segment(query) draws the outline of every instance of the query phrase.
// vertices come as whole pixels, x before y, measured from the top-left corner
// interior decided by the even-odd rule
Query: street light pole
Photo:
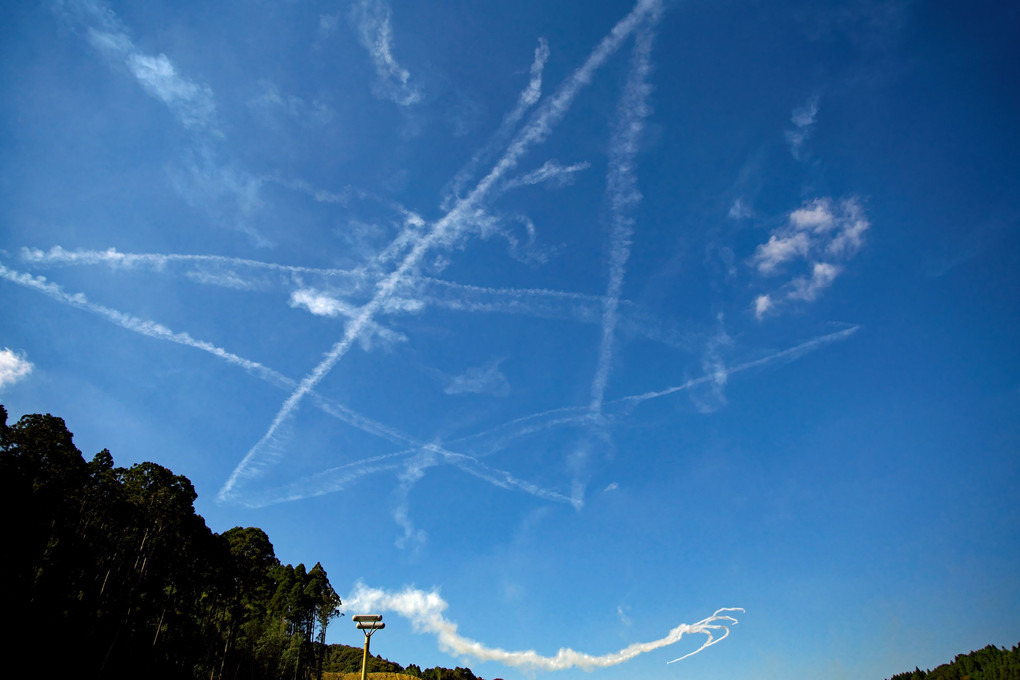
[[[376,631],[385,628],[385,623],[381,623],[382,615],[355,615],[352,618],[355,623],[357,628],[363,631],[365,635],[365,641],[361,674],[361,680],[367,680],[367,664],[369,655],[370,639],[371,635]]]

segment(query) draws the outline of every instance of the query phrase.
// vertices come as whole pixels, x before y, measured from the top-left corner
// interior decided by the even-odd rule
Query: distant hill
[[[989,645],[983,649],[964,654],[957,655],[953,661],[939,666],[932,670],[923,671],[918,668],[914,670],[892,676],[889,680],[1020,680],[1020,643],[1009,650]]]

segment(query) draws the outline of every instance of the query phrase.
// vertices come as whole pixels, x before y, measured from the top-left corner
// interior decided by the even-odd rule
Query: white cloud
[[[165,54],[151,55],[139,51],[111,11],[106,11],[100,16],[89,16],[88,20],[97,21],[102,27],[89,26],[86,33],[89,43],[109,60],[123,63],[147,93],[164,103],[184,127],[206,131],[219,136],[216,118],[216,107],[213,93],[207,86],[196,83],[179,74],[175,66]]]
[[[831,229],[834,223],[831,200],[827,199],[817,199],[790,213],[789,218],[790,224],[799,229],[804,230],[808,229],[818,232],[827,231]]]
[[[791,121],[796,127],[801,128],[813,125],[815,121],[818,111],[819,97],[815,94],[803,106],[793,110],[791,117]]]
[[[721,313],[718,318],[719,324],[719,329],[707,342],[702,358],[702,369],[704,376],[710,378],[699,389],[691,391],[690,396],[697,409],[702,413],[711,413],[726,404],[725,389],[729,374],[723,356],[723,349],[733,345],[733,340],[726,332],[723,324],[724,320]]]
[[[471,394],[491,394],[495,396],[506,396],[510,391],[510,386],[505,376],[499,369],[499,361],[494,361],[484,366],[468,368],[463,374],[451,378],[444,391],[448,395]]]
[[[30,374],[33,369],[33,364],[25,358],[22,353],[18,353],[8,348],[0,349],[0,389],[13,384]]]
[[[790,146],[791,153],[796,159],[800,160],[802,156],[802,148],[813,132],[819,108],[819,96],[815,93],[803,106],[796,108],[792,111],[791,118],[794,128],[785,132],[786,139]]]
[[[313,289],[306,288],[292,291],[288,304],[293,308],[302,308],[314,315],[334,318],[343,317],[351,321],[357,319],[361,313],[361,307],[348,303],[329,294]],[[371,321],[364,324],[365,330],[358,338],[361,347],[365,352],[372,349],[372,337],[376,336],[388,343],[404,342],[408,340],[407,336]],[[392,309],[406,309],[406,306]]]
[[[812,301],[817,298],[821,291],[830,286],[840,272],[840,268],[828,263],[819,262],[813,264],[811,278],[799,277],[793,280],[791,289],[786,296],[790,299]]]
[[[742,197],[735,199],[728,212],[728,217],[737,220],[750,218],[754,216],[754,213],[750,206],[745,203]]]
[[[314,315],[320,316],[335,317],[341,315],[349,317],[356,316],[357,308],[327,294],[321,293],[312,289],[303,289],[292,292],[289,303],[292,308],[304,308]]]
[[[456,623],[447,619],[444,613],[449,606],[436,589],[425,591],[410,586],[396,592],[373,588],[357,583],[353,593],[346,598],[346,610],[352,613],[365,613],[394,612],[410,621],[415,632],[436,635],[440,649],[458,656],[468,656],[483,661],[494,661],[512,667],[534,670],[563,670],[576,667],[588,670],[620,664],[643,654],[674,644],[686,635],[695,634],[705,635],[706,639],[698,649],[673,661],[678,661],[693,655],[726,638],[730,634],[729,626],[737,624],[737,620],[728,613],[744,610],[733,608],[719,609],[712,615],[694,624],[679,624],[661,639],[642,643],[634,643],[618,651],[600,655],[593,655],[562,647],[554,656],[542,656],[533,650],[511,651],[489,646],[460,634]]]
[[[842,264],[853,258],[864,245],[864,237],[871,225],[858,198],[851,197],[835,202],[829,197],[810,200],[789,213],[787,221],[771,233],[767,242],[759,245],[751,259],[751,263],[761,275],[770,276],[807,265],[807,271],[796,275],[773,292],[759,295],[753,305],[755,316],[760,320],[769,312],[774,312],[782,300],[810,302],[818,298],[835,280],[843,270]]]
[[[421,87],[411,83],[411,73],[399,64],[393,54],[393,32],[390,20],[390,7],[381,0],[361,0],[352,6],[351,15],[361,44],[368,52],[374,63],[378,78],[373,88],[373,92],[377,97],[391,100],[401,106],[412,106],[422,99]]]
[[[215,128],[215,105],[212,93],[208,87],[200,85],[180,76],[171,62],[164,54],[153,56],[136,53],[127,56],[127,64],[132,73],[147,92],[164,103],[178,118],[182,125],[191,128]]]
[[[808,235],[802,232],[794,232],[787,235],[780,235],[772,234],[767,243],[758,246],[754,258],[758,271],[763,274],[771,274],[781,265],[792,260],[806,256],[810,249],[811,243]]]

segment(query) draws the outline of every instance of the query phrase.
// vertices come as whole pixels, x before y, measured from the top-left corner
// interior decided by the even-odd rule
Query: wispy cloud
[[[313,315],[335,318],[344,317],[350,320],[356,319],[359,313],[359,308],[327,293],[308,288],[292,291],[289,302],[290,307],[305,309]],[[372,349],[372,337],[377,336],[388,345],[409,340],[407,336],[373,322],[368,325],[367,330],[359,336],[359,341],[363,350],[368,351]]]
[[[565,166],[554,160],[548,160],[541,167],[520,177],[508,179],[504,186],[504,191],[521,186],[526,186],[547,183],[559,187],[568,185],[574,181],[574,174],[586,170],[592,165],[588,162],[580,162]]]
[[[747,219],[754,216],[754,212],[744,199],[743,197],[738,197],[733,202],[728,212],[728,217],[737,220]]]
[[[786,130],[785,137],[790,147],[791,153],[796,159],[801,160],[803,156],[803,147],[813,132],[819,110],[819,97],[816,93],[810,97],[804,105],[793,110],[790,121],[793,125],[792,129]]]
[[[211,87],[185,75],[168,55],[143,52],[135,45],[126,26],[110,8],[98,0],[67,0],[52,3],[53,9],[113,67],[126,69],[144,91],[164,104],[178,124],[192,133],[192,146],[183,159],[183,168],[171,170],[171,179],[176,189],[189,204],[210,213],[218,225],[247,234],[259,246],[268,246],[272,243],[252,225],[254,216],[262,207],[260,192],[262,181],[223,157],[220,144],[225,136],[218,119],[216,99]]]
[[[24,353],[20,353],[5,347],[0,350],[0,389],[12,385],[30,374],[33,369],[33,364],[25,357]]]
[[[220,135],[213,93],[208,86],[194,81],[181,74],[166,54],[146,54],[135,46],[123,24],[113,11],[99,2],[88,0],[70,0],[54,6],[62,17],[77,29],[83,30],[89,43],[108,60],[124,65],[147,93],[164,103],[181,125],[187,128],[216,136]]]
[[[871,225],[858,198],[850,197],[836,202],[827,197],[809,201],[789,214],[785,223],[771,233],[767,242],[759,245],[750,261],[760,275],[770,277],[786,273],[793,267],[807,265],[807,272],[793,278],[776,290],[757,296],[752,306],[756,317],[760,319],[778,309],[782,301],[813,301],[832,284],[843,269],[842,264],[853,258],[864,245],[864,237]]]
[[[700,413],[712,413],[726,404],[725,389],[730,373],[727,369],[724,357],[724,350],[733,346],[733,340],[726,332],[723,322],[723,315],[718,316],[719,327],[717,331],[708,341],[702,354],[701,364],[703,376],[711,378],[703,384],[701,390],[691,392],[691,398]]]
[[[264,79],[259,82],[260,92],[249,100],[248,104],[254,110],[271,119],[280,113],[302,125],[311,127],[326,125],[333,120],[335,113],[329,106],[319,100],[313,100],[310,104],[297,95],[286,93],[281,93],[279,87],[273,82]]]
[[[373,87],[373,92],[377,97],[390,100],[401,106],[412,106],[422,100],[422,88],[411,81],[411,73],[398,63],[393,53],[393,31],[390,19],[391,13],[389,5],[382,0],[360,0],[353,5],[351,12],[351,19],[360,41],[371,57],[377,73],[377,79]]]
[[[616,652],[594,655],[562,647],[554,656],[543,656],[533,650],[511,651],[489,646],[460,634],[456,623],[445,617],[448,604],[437,590],[427,591],[411,587],[398,591],[388,591],[369,587],[359,582],[346,600],[346,610],[353,612],[393,612],[410,621],[415,632],[435,635],[441,649],[457,656],[467,656],[483,661],[495,661],[508,666],[532,670],[555,671],[578,667],[587,670],[617,665],[649,652],[675,644],[687,635],[702,635],[706,638],[699,648],[670,662],[678,661],[698,653],[726,638],[730,632],[729,627],[739,622],[731,613],[742,612],[741,608],[722,608],[702,620],[692,624],[679,624],[664,637],[650,642],[634,643]]]
[[[452,377],[444,389],[445,393],[451,395],[474,394],[489,394],[495,396],[506,396],[510,391],[510,386],[505,376],[499,369],[500,359],[481,366],[469,368],[462,374]]]

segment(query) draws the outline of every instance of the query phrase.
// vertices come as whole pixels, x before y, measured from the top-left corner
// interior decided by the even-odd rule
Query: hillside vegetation
[[[1008,650],[990,645],[980,650],[957,655],[953,661],[939,666],[932,670],[923,671],[915,667],[914,671],[902,673],[893,676],[888,680],[1020,680],[1020,643]]]

